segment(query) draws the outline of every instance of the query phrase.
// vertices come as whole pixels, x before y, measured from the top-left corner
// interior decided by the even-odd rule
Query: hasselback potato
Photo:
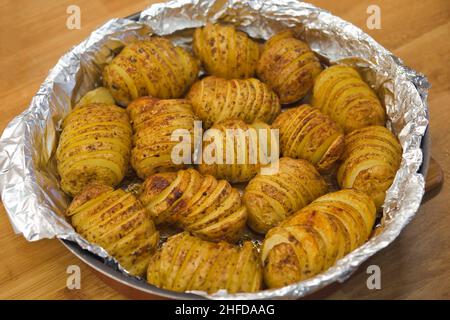
[[[225,179],[232,183],[244,182],[248,181],[255,176],[263,165],[278,159],[278,142],[275,136],[273,136],[270,128],[267,124],[257,121],[252,124],[247,124],[243,121],[238,119],[231,119],[216,123],[211,129],[205,132],[202,153],[202,163],[197,167],[202,174],[208,174],[220,179]]]
[[[376,210],[372,199],[365,194],[353,189],[346,189],[322,196],[287,219],[278,226],[270,230],[266,235],[261,251],[261,258],[263,263],[265,284],[270,288],[280,287],[309,278],[327,269],[344,256],[363,244],[368,238],[375,222]]]
[[[104,68],[103,77],[103,85],[109,89],[117,103],[123,106],[127,105],[133,100],[139,97],[148,95],[159,98],[178,98],[182,96],[196,79],[199,71],[199,62],[192,55],[182,48],[175,46],[167,39],[157,37],[153,37],[148,40],[135,42],[125,46],[119,54],[113,59],[111,63]]]
[[[338,182],[341,188],[354,188],[364,192],[373,198],[378,209],[384,202],[386,191],[391,185],[401,162],[402,149],[396,138],[387,128],[380,126],[371,126],[365,128],[353,131],[345,137],[346,145],[341,165],[338,170],[337,177]]]
[[[160,173],[150,176],[144,183],[140,200],[146,208],[156,223],[174,225],[184,229],[203,239],[213,241],[226,240],[232,242],[236,241],[244,229],[247,217],[247,212],[241,201],[238,190],[234,189],[226,180],[217,180],[211,176],[203,176],[194,169],[188,169],[167,173]]]
[[[260,81],[253,78],[242,80],[228,80],[213,76],[209,76],[195,83],[191,88],[186,98],[191,100],[195,114],[203,121],[204,128],[208,128],[217,122],[233,118],[237,118],[249,123],[259,120],[267,123],[271,123],[281,110],[277,95],[266,85]]]
[[[205,27],[195,29],[193,37],[193,48],[195,53],[201,61],[208,74],[230,79],[237,78],[248,78],[254,75],[256,66],[259,56],[259,46],[244,33],[236,30],[234,26],[207,23]]]
[[[149,265],[147,273],[147,282],[161,288],[181,292],[191,290],[198,290],[213,293],[225,288],[229,293],[244,292],[254,292],[262,289],[262,270],[256,249],[250,241],[244,242],[242,246],[235,246],[225,242],[214,243],[202,240],[183,232],[169,238],[151,259]]]
[[[316,166],[319,171],[328,171],[332,166],[340,157],[344,149],[344,136],[340,127],[327,116],[321,113],[318,109],[306,105],[302,105],[298,107],[289,109],[278,116],[272,124],[272,128],[279,129],[280,149],[283,156],[295,158],[301,158],[309,161]]]
[[[287,104],[295,102],[304,97],[313,86],[314,80],[322,70],[319,60],[311,50],[307,44],[295,38],[291,31],[284,31],[275,35],[267,41],[257,65],[257,72],[258,78],[269,85],[278,95],[282,104]]]
[[[194,151],[194,124],[195,118],[190,101],[181,99],[164,99],[162,100],[150,97],[141,97],[132,102],[127,108],[132,122],[134,133],[131,163],[140,178],[144,179],[155,172],[175,170],[185,167],[183,163],[177,163],[174,159],[172,153],[174,147],[179,146],[186,145],[187,149]],[[188,132],[190,138],[186,137],[183,141],[177,141],[172,138],[172,134],[177,130],[184,130]]]
[[[77,232],[83,236],[86,240],[102,247],[112,256],[116,258],[123,267],[133,275],[140,276],[145,275],[151,253],[155,250],[159,240],[159,235],[147,213],[135,196],[120,189],[115,190],[111,187],[95,183],[88,186],[73,200],[66,213],[71,218],[71,222]]]
[[[248,225],[255,231],[261,233],[265,233],[271,228],[277,225],[287,217],[305,206],[315,199],[327,192],[327,185],[325,181],[316,170],[313,165],[306,161],[284,157],[279,160],[279,164],[278,173],[271,175],[263,175],[259,174],[251,180],[245,189],[243,197],[243,201],[246,206],[249,215],[248,220]]]
[[[335,65],[324,70],[317,78],[314,85],[312,104],[324,113],[329,115],[335,121],[347,132],[357,129],[372,125],[384,125],[386,120],[386,116],[384,108],[374,91],[363,81],[359,74],[354,68],[343,65]]]
[[[80,104],[65,118],[62,126],[63,130],[60,137],[56,155],[58,172],[61,178],[61,187],[63,191],[73,196],[77,194],[87,185],[92,182],[99,182],[111,186],[115,186],[119,184],[127,171],[131,145],[131,129],[127,112],[118,106],[101,103]]]

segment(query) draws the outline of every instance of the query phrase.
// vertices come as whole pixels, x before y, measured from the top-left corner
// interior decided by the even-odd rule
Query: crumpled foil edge
[[[423,160],[421,142],[428,124],[427,111],[427,98],[429,83],[425,76],[405,66],[403,62],[358,28],[324,10],[310,4],[289,0],[278,1],[248,0],[236,1],[181,0],[152,5],[141,13],[139,22],[123,19],[112,19],[95,31],[84,41],[65,54],[50,72],[27,110],[10,122],[0,139],[0,191],[3,202],[14,230],[30,241],[56,237],[76,242],[81,247],[117,266],[122,272],[127,273],[100,247],[89,243],[79,235],[65,219],[63,213],[69,200],[58,187],[54,154],[62,119],[69,113],[71,104],[98,84],[102,68],[124,44],[137,39],[144,39],[151,34],[168,35],[177,44],[187,46],[191,38],[175,31],[202,26],[208,21],[220,21],[234,24],[254,38],[266,39],[276,32],[288,27],[295,28],[298,33],[325,62],[332,63],[345,63],[357,67],[367,82],[371,84],[383,100],[389,117],[388,127],[397,135],[403,148],[403,153],[401,166],[391,187],[387,192],[384,207],[383,230],[362,246],[340,260],[330,269],[310,279],[281,288],[251,293],[228,294],[224,290],[214,294],[192,291],[198,295],[214,299],[260,299],[279,298],[292,299],[302,297],[336,281],[345,281],[363,261],[391,243],[417,212],[424,193],[424,176],[418,172]]]

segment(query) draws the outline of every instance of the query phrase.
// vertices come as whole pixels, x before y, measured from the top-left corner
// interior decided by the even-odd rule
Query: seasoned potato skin
[[[244,33],[236,30],[234,26],[207,23],[205,27],[195,29],[193,37],[193,49],[195,54],[201,61],[207,73],[216,76],[229,79],[243,79],[252,77],[255,72],[256,64],[259,58],[259,46]]]
[[[111,255],[116,258],[123,267],[132,274],[138,276],[143,276],[147,268],[150,256],[158,244],[159,236],[152,221],[145,210],[135,196],[120,189],[116,190],[103,184],[93,183],[85,188],[79,195],[74,198],[66,213],[75,229],[80,234],[88,241],[102,247]]]
[[[308,161],[293,159],[288,157],[284,157],[279,160],[279,168],[277,173],[272,175],[263,175],[259,174],[251,180],[245,189],[243,197],[243,201],[247,208],[249,215],[247,222],[251,229],[259,233],[265,233],[270,229],[278,224],[289,216],[307,205],[312,201],[326,193],[328,188],[326,183],[314,167]]]
[[[318,59],[306,43],[296,39],[292,31],[287,30],[275,35],[266,42],[262,53],[257,65],[257,74],[258,78],[271,87],[278,95],[282,104],[288,104],[293,103],[303,98],[313,86],[315,78],[323,70]]]
[[[153,37],[148,40],[141,41],[137,41],[126,46],[122,50],[103,71],[103,83],[105,87],[109,89],[116,102],[122,106],[126,106],[135,99],[142,96],[151,96],[162,99],[177,98],[181,97],[198,77],[200,62],[184,49],[180,47],[175,46],[167,39],[159,37]]]
[[[378,209],[384,202],[386,191],[391,185],[401,162],[402,149],[397,139],[387,128],[380,126],[372,126],[353,131],[345,137],[346,143],[345,150],[342,161],[337,173],[337,179],[341,188],[353,188],[364,192],[372,197]]]
[[[278,143],[270,131],[270,126],[262,122],[258,121],[251,124],[247,124],[243,121],[239,119],[229,119],[217,123],[211,127],[214,137],[209,141],[204,141],[203,146],[203,161],[198,167],[199,173],[211,175],[219,179],[225,179],[231,183],[247,182],[256,175],[261,167],[262,162],[259,152],[260,145],[257,139],[262,131],[266,130],[268,140],[264,142],[268,151],[279,146],[272,146],[272,144]],[[236,138],[232,140],[228,139],[226,134],[227,130],[242,130],[245,132],[254,132],[255,139],[252,141],[248,135],[245,137],[245,144],[241,143],[244,139]],[[206,163],[204,159],[208,158],[209,150],[214,149],[220,149],[221,145],[223,153],[216,156],[216,158],[221,159],[223,163]],[[227,160],[226,154],[227,146],[229,146],[230,150],[234,148],[233,163],[226,164]],[[254,158],[257,161],[249,161]],[[253,157],[251,151],[254,150]]]
[[[154,173],[164,171],[172,171],[184,168],[185,164],[177,164],[173,162],[171,155],[172,149],[181,142],[175,141],[171,141],[171,136],[174,130],[181,129],[188,130],[191,135],[190,150],[194,150],[194,122],[196,119],[192,110],[192,106],[189,100],[181,99],[160,99],[149,97],[141,97],[132,102],[127,108],[132,122],[134,132],[133,139],[133,145],[131,157],[131,163],[140,178],[144,179]],[[189,143],[189,141],[183,141],[183,143]]]
[[[229,293],[244,292],[256,292],[262,288],[262,270],[256,249],[250,241],[245,241],[242,246],[237,246],[224,242],[215,243],[202,240],[183,232],[169,238],[151,259],[149,265],[147,273],[147,281],[151,284],[164,289],[180,292],[192,290],[198,290],[213,293],[225,288]]]
[[[309,105],[301,105],[301,106],[289,109],[278,116],[272,124],[272,128],[279,129],[280,144],[281,154],[286,157],[301,158],[310,161],[321,172],[325,172],[329,170],[340,157],[344,150],[344,135],[341,128],[327,116],[321,113],[318,109],[310,107]]]
[[[257,79],[253,78],[242,80],[237,79],[229,80],[213,76],[209,76],[195,83],[191,88],[186,98],[191,100],[195,114],[203,121],[204,128],[210,128],[214,123],[233,118],[241,119],[247,123],[252,123],[257,120],[271,124],[275,117],[280,113],[281,109],[277,95],[266,85]]]
[[[278,226],[269,230],[265,238],[261,251],[261,257],[264,268],[264,278],[266,285],[270,288],[282,287],[311,277],[324,271],[333,265],[336,261],[363,244],[368,239],[374,225],[376,216],[376,208],[371,198],[362,192],[352,189],[345,189],[337,192],[327,194],[317,199],[293,215],[289,217]]]
[[[127,171],[130,154],[132,133],[127,112],[118,106],[101,103],[92,103],[84,105],[78,105],[63,121],[63,128],[56,153],[57,169],[61,179],[61,189],[72,196],[77,195],[84,187],[93,182],[100,182],[106,185],[115,186],[119,184]]]
[[[245,227],[247,212],[245,206],[242,204],[238,190],[234,189],[226,180],[217,180],[211,176],[203,176],[194,169],[188,169],[167,173],[160,173],[150,176],[144,183],[140,200],[149,212],[156,224],[163,224],[174,225],[190,232],[196,236],[206,240],[213,241],[225,240],[231,242],[237,241]]]
[[[386,121],[386,114],[383,106],[375,93],[362,79],[356,69],[349,66],[341,65],[335,65],[324,70],[316,79],[313,91],[312,105],[320,109],[323,113],[327,114],[343,128],[346,133],[350,132],[354,130],[373,125],[384,125]]]

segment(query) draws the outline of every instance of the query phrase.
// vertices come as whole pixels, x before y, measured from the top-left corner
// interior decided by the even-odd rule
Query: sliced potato
[[[107,89],[103,87],[100,87],[90,91],[80,99],[80,101],[76,104],[76,108],[77,107],[84,105],[88,105],[94,103],[102,103],[110,105],[114,105],[115,103],[114,99],[108,89]]]
[[[116,190],[103,184],[93,183],[83,189],[80,195],[76,196],[67,210],[66,215],[70,218],[75,230],[88,241],[104,248],[111,256],[115,257],[124,268],[133,275],[142,276],[146,271],[151,253],[155,250],[159,240],[159,235],[147,213],[138,200],[131,194],[120,189]]]
[[[373,198],[378,209],[384,202],[386,190],[391,186],[401,162],[402,149],[397,139],[387,128],[380,126],[372,126],[353,131],[345,137],[345,150],[342,162],[338,170],[337,177],[338,182],[341,188],[354,188],[364,192]]]
[[[195,114],[203,121],[204,128],[210,128],[214,123],[234,118],[237,118],[249,123],[259,120],[267,123],[271,123],[281,110],[278,98],[274,92],[266,85],[260,81],[253,78],[242,80],[237,79],[229,80],[213,76],[209,76],[195,83],[191,88],[186,98],[191,100]]]
[[[262,270],[257,251],[252,242],[246,241],[240,246],[235,246],[225,242],[214,243],[202,240],[183,232],[169,238],[158,252],[151,258],[147,272],[147,279],[149,283],[164,289],[180,292],[194,290],[205,291],[209,293],[213,293],[219,290],[226,290],[230,293],[243,292],[256,292],[262,288]]]
[[[244,33],[236,30],[234,26],[208,23],[205,27],[197,28],[194,33],[193,40],[193,48],[195,53],[201,61],[208,74],[229,79],[244,79],[254,76],[256,66],[259,56],[259,46]]]
[[[310,278],[329,268],[339,259],[366,242],[374,225],[376,216],[376,209],[374,203],[370,197],[363,193],[354,189],[346,189],[324,195],[285,220],[278,226],[270,230],[266,235],[261,251],[261,257],[264,269],[264,277],[266,285],[270,288],[280,287]]]
[[[313,108],[308,105],[302,105],[298,107],[289,109],[278,116],[272,124],[272,128],[279,129],[280,145],[282,155],[288,157],[305,159],[314,164],[319,171],[323,172],[328,171],[339,158],[344,150],[344,136],[342,130],[335,122],[315,108]]]
[[[251,180],[245,189],[243,197],[243,201],[247,208],[249,214],[248,225],[255,231],[259,233],[265,233],[270,229],[278,224],[290,215],[304,207],[317,198],[327,192],[327,185],[325,181],[311,164],[304,160],[298,160],[287,157],[284,157],[279,160],[279,168],[277,173],[272,175],[265,175],[259,174]]]
[[[278,95],[282,104],[289,104],[297,101],[303,98],[313,86],[315,79],[322,70],[321,64],[316,56],[306,43],[296,39],[292,31],[288,30],[275,35],[266,42],[262,53],[257,65],[257,74],[258,78],[271,87]]]
[[[93,90],[80,100],[84,103],[78,105],[64,120],[62,126],[63,128],[56,153],[57,169],[61,179],[61,189],[72,196],[77,195],[84,187],[93,182],[99,182],[111,186],[116,186],[121,182],[128,168],[131,145],[131,129],[127,112],[118,106],[102,103],[87,103],[91,101],[106,101],[104,93]]]
[[[248,181],[255,176],[263,165],[271,162],[275,157],[278,161],[278,142],[271,130],[269,125],[259,121],[249,124],[239,119],[229,119],[217,123],[213,126],[205,133],[202,151],[202,163],[197,167],[202,174],[208,174],[220,179],[225,179],[232,183],[244,182]]]
[[[373,125],[379,125],[384,126],[386,119],[386,114],[383,106],[375,93],[363,80],[357,71],[353,67],[342,65],[335,65],[324,70],[317,78],[314,85],[312,103],[316,107],[320,109],[323,113],[327,114],[343,128],[347,133],[360,128]]]
[[[109,89],[116,102],[122,106],[126,106],[132,101],[139,97],[149,95],[158,98],[166,99],[171,98],[180,98],[197,78],[199,71],[199,62],[189,53],[180,47],[176,47],[167,39],[156,36],[144,41],[137,41],[126,46],[122,50],[103,71],[103,83],[105,87]]]
[[[140,178],[144,179],[154,173],[164,171],[171,171],[182,169],[187,164],[175,162],[172,154],[173,148],[177,146],[194,153],[194,122],[196,118],[193,113],[190,101],[182,99],[164,99],[162,100],[150,97],[141,97],[132,102],[127,108],[131,118],[134,130],[131,163]],[[183,130],[190,135],[181,141],[175,140],[172,136],[177,130]]]
[[[242,233],[247,219],[247,212],[241,201],[238,190],[234,189],[226,180],[217,180],[211,176],[203,176],[194,169],[188,169],[175,172],[154,174],[146,179],[143,186],[143,191],[139,199],[147,209],[154,221],[158,224],[174,225],[184,229],[203,239],[213,241],[225,240],[234,243]]]

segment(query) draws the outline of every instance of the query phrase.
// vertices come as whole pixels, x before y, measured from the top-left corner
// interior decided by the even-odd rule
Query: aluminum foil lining
[[[236,1],[181,0],[153,5],[142,12],[138,22],[125,19],[112,19],[96,30],[84,41],[62,56],[31,101],[29,108],[9,123],[0,140],[0,188],[2,200],[14,229],[29,241],[56,237],[73,241],[83,248],[105,259],[107,263],[115,262],[103,249],[88,242],[80,236],[64,218],[63,213],[70,199],[59,188],[54,155],[63,118],[69,113],[72,103],[78,101],[83,94],[99,85],[101,70],[124,45],[138,39],[146,39],[150,34],[166,35],[177,44],[189,47],[193,28],[204,25],[207,21],[232,23],[256,39],[267,39],[273,34],[286,28],[295,28],[299,36],[327,63],[345,63],[357,67],[365,79],[376,91],[386,106],[389,120],[388,126],[398,137],[403,148],[402,162],[394,181],[386,196],[382,231],[362,246],[340,260],[325,272],[310,279],[278,289],[267,290],[249,294],[227,294],[224,290],[208,296],[205,292],[194,292],[208,298],[231,299],[299,298],[336,281],[342,282],[348,278],[363,261],[392,242],[417,211],[424,193],[424,177],[418,171],[423,161],[421,142],[428,124],[427,115],[427,96],[429,85],[425,76],[406,67],[403,62],[358,28],[320,8],[293,0],[244,0]]]

